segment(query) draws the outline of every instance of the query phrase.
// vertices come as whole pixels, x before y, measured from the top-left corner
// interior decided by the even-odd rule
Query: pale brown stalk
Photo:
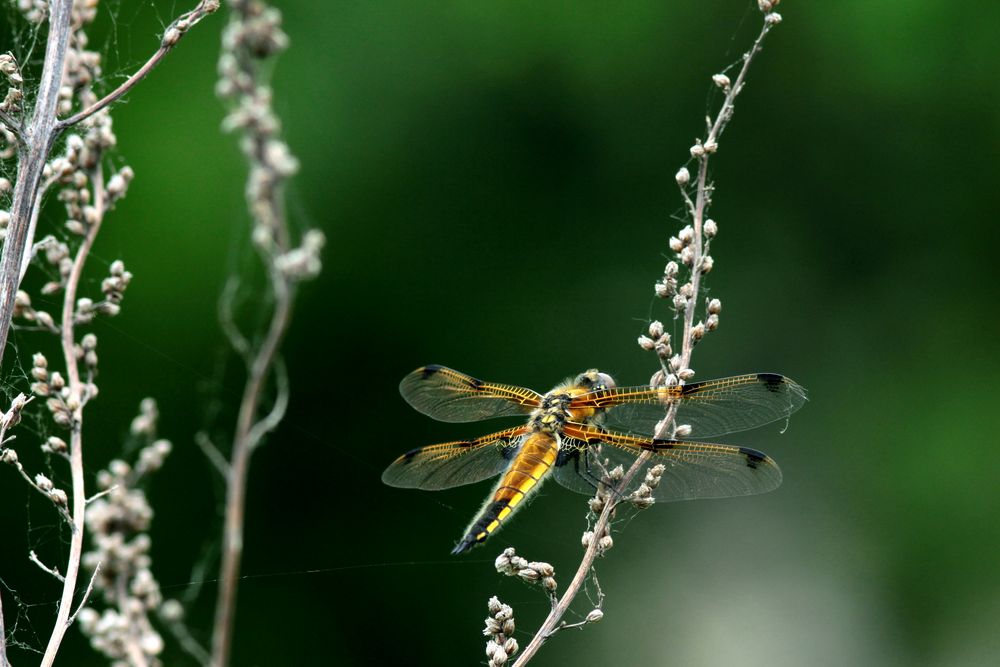
[[[30,233],[33,216],[40,202],[38,193],[43,170],[57,138],[66,129],[106,107],[127,93],[155,67],[189,29],[203,18],[218,9],[219,0],[203,0],[191,11],[181,16],[169,26],[157,51],[141,68],[114,91],[86,109],[63,120],[58,120],[56,113],[68,45],[71,32],[71,8],[74,0],[51,0],[48,23],[49,29],[42,73],[37,91],[32,118],[26,127],[9,117],[1,119],[18,135],[19,146],[18,167],[6,237],[0,255],[0,363],[3,358],[14,310],[15,296],[21,282],[25,254],[31,243]]]
[[[76,350],[74,327],[74,318],[77,294],[84,267],[103,220],[106,206],[103,171],[99,161],[92,174],[94,205],[96,216],[75,256],[70,274],[66,283],[62,310],[60,340],[67,374],[67,385],[71,393],[65,401],[73,414],[70,429],[69,456],[72,485],[72,530],[70,548],[56,620],[41,665],[47,667],[53,664],[65,633],[71,622],[70,615],[78,576],[83,545],[86,502],[84,475],[82,428],[83,422],[83,407],[86,401],[85,388],[81,381]]]
[[[2,592],[0,590],[0,667],[9,667],[9,663],[7,659],[6,644],[6,635],[3,615]]]
[[[281,276],[272,277],[275,303],[267,335],[248,367],[248,376],[240,406],[229,464],[226,469],[226,499],[218,596],[212,644],[212,666],[223,667],[229,664],[230,658],[243,544],[243,531],[247,480],[251,456],[255,445],[261,441],[256,435],[257,418],[267,378],[271,371],[290,320],[293,291]]]
[[[694,253],[691,269],[692,298],[688,299],[683,315],[683,337],[679,364],[671,370],[689,369],[694,345],[698,341],[692,334],[695,324],[695,314],[699,303],[700,285],[703,268],[704,232],[705,214],[711,202],[711,186],[708,181],[708,159],[717,149],[719,136],[732,116],[735,99],[743,87],[748,69],[755,55],[760,51],[762,42],[770,30],[780,19],[777,15],[767,14],[763,26],[750,51],[744,54],[742,67],[735,81],[725,89],[725,99],[715,119],[707,124],[707,136],[698,151],[692,150],[698,161],[695,200],[691,199],[682,185],[682,194],[692,220]],[[523,667],[532,659],[545,641],[553,634],[566,625],[562,619],[590,576],[595,559],[602,554],[599,537],[610,533],[610,524],[617,506],[630,500],[625,494],[631,482],[650,460],[652,453],[646,450],[637,458],[611,492],[592,529],[593,535],[572,580],[538,630],[516,660],[513,667]],[[663,420],[657,425],[655,438],[669,437],[675,427],[676,404],[671,404],[666,412]],[[669,376],[671,371],[661,358],[664,376]]]

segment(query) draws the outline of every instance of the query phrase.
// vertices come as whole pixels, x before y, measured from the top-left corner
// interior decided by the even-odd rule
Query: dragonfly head
[[[591,369],[579,375],[574,381],[574,384],[589,391],[601,391],[615,388],[616,384],[614,380],[611,376],[596,369]]]

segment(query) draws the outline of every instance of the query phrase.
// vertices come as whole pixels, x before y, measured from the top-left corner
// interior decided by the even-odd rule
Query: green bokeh
[[[472,664],[484,660],[482,622],[491,594],[514,605],[522,646],[547,609],[542,594],[494,574],[491,562],[504,546],[553,563],[564,585],[579,555],[585,503],[554,485],[484,548],[458,559],[447,553],[487,493],[487,484],[434,494],[385,488],[378,477],[389,460],[416,445],[478,434],[484,427],[437,424],[410,410],[396,394],[396,382],[413,367],[432,362],[541,390],[594,365],[629,384],[646,382],[657,364],[634,344],[650,318],[670,319],[653,294],[680,203],[672,178],[714,102],[709,76],[737,60],[758,27],[756,2],[511,3],[281,2],[292,46],[274,69],[275,101],[302,170],[288,194],[296,227],[320,226],[328,237],[323,276],[303,288],[286,349],[293,390],[289,416],[253,464],[234,665]],[[994,407],[997,356],[996,270],[1000,112],[995,41],[1000,5],[987,0],[969,3],[843,1],[781,4],[786,20],[769,39],[715,160],[717,237],[708,288],[725,303],[721,328],[696,351],[699,378],[758,371],[786,372],[810,389],[811,400],[782,436],[775,426],[729,439],[765,450],[780,462],[786,482],[767,496],[658,506],[628,522],[599,571],[607,600],[602,624],[557,636],[542,650],[536,664],[767,665],[988,665],[1000,651],[1000,510],[994,477],[1000,468]],[[200,25],[114,113],[121,154],[138,176],[98,241],[88,287],[95,290],[108,262],[120,257],[136,275],[118,319],[96,325],[101,353],[100,399],[87,410],[87,461],[90,474],[116,455],[140,397],[156,396],[175,451],[153,489],[155,569],[168,596],[192,593],[192,569],[218,531],[219,485],[191,440],[221,397],[227,406],[209,425],[223,436],[241,387],[235,372],[220,374],[216,300],[228,272],[247,263],[241,159],[232,138],[218,132],[224,111],[213,93],[221,14]],[[58,590],[27,565],[27,548],[59,552],[55,520],[10,471],[0,470],[0,576],[29,606],[52,603]],[[118,2],[104,8],[94,42],[112,46],[106,82],[114,86],[152,51],[163,25],[189,3]],[[18,607],[0,587],[15,638],[37,649],[48,634],[51,607]],[[208,582],[191,614],[195,634],[207,637],[214,587]],[[101,664],[72,630],[62,664]],[[17,335],[22,357],[43,344],[33,333]],[[166,664],[187,664],[172,644]],[[25,452],[34,445],[27,430],[16,443]]]

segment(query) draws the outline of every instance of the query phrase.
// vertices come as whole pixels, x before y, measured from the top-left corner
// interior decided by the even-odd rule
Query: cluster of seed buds
[[[36,251],[44,251],[44,256],[46,263],[52,266],[59,274],[58,280],[52,280],[44,284],[41,290],[42,294],[51,295],[61,291],[65,286],[73,267],[73,263],[68,245],[49,234],[35,245]]]
[[[91,377],[95,374],[98,363],[98,356],[96,352],[97,342],[97,337],[92,332],[84,335],[79,343],[75,345],[75,353],[78,359],[83,360],[86,370]],[[88,390],[88,397],[93,397],[89,392]]]
[[[6,433],[20,422],[23,409],[34,398],[26,397],[22,392],[13,399],[10,409],[0,414],[0,462],[13,466],[26,482],[54,503],[57,508],[66,520],[72,524],[68,511],[68,495],[64,490],[57,488],[49,478],[42,474],[37,474],[32,478],[25,470],[18,458],[17,452],[5,444],[14,439]],[[57,438],[62,444],[62,453],[65,453],[65,443]],[[53,451],[42,445],[43,451]]]
[[[582,536],[581,543],[585,549],[589,548],[596,538],[597,541],[597,555],[602,556],[615,545],[612,537],[611,537],[609,528],[606,526],[599,537],[593,530],[585,531]]]
[[[319,253],[325,243],[325,237],[319,230],[308,230],[303,236],[300,246],[278,256],[274,260],[275,268],[289,279],[296,280],[306,280],[314,278],[320,273],[322,266]]]
[[[661,364],[661,369],[650,379],[651,386],[674,386],[680,381],[690,380],[694,375],[694,371],[689,368],[685,368],[680,354],[675,354],[671,344],[671,337],[664,329],[663,324],[659,321],[653,321],[648,328],[648,335],[638,337],[638,344],[642,349],[655,352]],[[693,331],[698,330],[696,326]]]
[[[134,177],[134,172],[130,166],[124,166],[115,174],[109,179],[105,188],[108,205],[112,205],[126,195],[129,186]]]
[[[588,501],[589,508],[595,515],[603,511],[607,503],[611,501],[611,495],[617,492],[617,488],[624,475],[624,470],[622,466],[618,465],[609,470],[599,487],[595,496]],[[606,551],[613,547],[613,540],[607,523],[599,536],[593,530],[588,530],[583,533],[581,541],[584,548],[589,548],[597,539],[597,554],[603,556]],[[607,460],[602,465],[607,468]]]
[[[695,231],[692,225],[687,225],[681,229],[677,236],[670,236],[669,247],[675,254],[678,261],[686,268],[689,274],[694,272],[696,260],[698,264],[697,270],[701,275],[710,272],[714,266],[714,260],[708,253],[710,241],[718,233],[718,225],[712,220],[706,220],[703,227],[703,245],[699,259],[696,245]],[[659,284],[663,286],[657,289],[657,296],[664,298],[670,297],[674,310],[679,314],[684,312],[691,300],[695,298],[694,287],[690,280],[678,286],[678,276],[680,269],[677,262],[669,262],[665,270],[664,277]]]
[[[97,484],[103,493],[88,504],[85,516],[93,547],[83,555],[83,566],[97,570],[93,588],[101,594],[108,607],[100,612],[92,607],[81,610],[79,617],[81,627],[95,649],[114,660],[122,660],[140,650],[150,666],[160,664],[156,657],[163,651],[163,641],[150,622],[149,613],[160,612],[164,603],[159,586],[151,571],[149,527],[154,513],[140,484],[148,474],[161,468],[172,447],[168,441],[156,438],[157,407],[153,399],[144,399],[140,405],[139,415],[132,422],[131,433],[145,441],[133,467],[123,460],[115,460],[97,474]]]
[[[82,608],[77,616],[77,621],[82,632],[89,638],[92,648],[113,661],[111,665],[123,667],[138,664],[158,667],[163,664],[156,656],[162,653],[164,646],[163,639],[151,625],[136,637],[134,617],[146,618],[144,611],[135,604],[126,604],[124,611],[108,607],[102,613],[90,607]],[[141,663],[135,661],[137,651],[143,658]]]
[[[59,115],[64,116],[70,115],[77,100],[82,107],[88,107],[96,102],[97,98],[92,89],[92,84],[102,76],[100,52],[86,50],[89,39],[83,28],[95,19],[97,11],[97,0],[77,1],[72,3],[71,20],[73,35],[66,52],[65,62],[57,107]]]
[[[40,328],[58,334],[60,330],[51,314],[45,311],[34,310],[29,295],[23,290],[16,291],[13,315],[15,319],[19,318],[36,325]]]
[[[780,4],[780,0],[758,0],[758,6],[760,11],[768,15],[770,15],[776,7]],[[780,23],[780,17],[779,20]]]
[[[35,396],[46,398],[46,407],[52,415],[54,422],[61,427],[68,428],[73,424],[73,412],[79,407],[62,374],[57,371],[49,372],[47,358],[41,353],[33,354],[31,374],[33,381],[30,389]]]
[[[45,176],[61,184],[58,199],[64,203],[67,214],[66,229],[73,234],[85,235],[90,227],[99,221],[103,211],[94,206],[89,174],[98,166],[103,151],[115,145],[116,139],[110,129],[111,123],[110,116],[102,111],[91,117],[93,124],[82,138],[79,134],[70,135],[66,140],[64,154],[55,158],[46,165]]]
[[[648,330],[649,336],[643,335],[638,338],[638,343],[641,348],[648,351],[655,351],[659,359],[666,361],[671,357],[673,352],[669,333],[666,333],[662,324],[660,321],[653,321],[649,326]]]
[[[557,590],[557,583],[554,577],[554,569],[551,564],[543,562],[529,562],[524,558],[517,555],[514,548],[506,548],[495,561],[495,567],[498,572],[510,576],[515,576],[526,582],[533,583],[538,583],[552,595]]]
[[[57,507],[65,509],[68,505],[68,497],[65,491],[55,487],[53,482],[46,476],[40,473],[35,475],[34,480],[35,487],[49,498]]]
[[[487,643],[486,652],[490,667],[498,667],[504,664],[519,651],[519,646],[513,635],[515,631],[515,626],[512,608],[508,605],[501,603],[495,595],[489,600],[488,607],[490,615],[486,618],[483,634],[490,638]]]
[[[10,115],[17,115],[22,111],[23,91],[23,79],[17,61],[11,53],[0,54],[0,74],[6,82],[8,89],[5,98],[0,104],[0,110]]]
[[[242,132],[240,146],[250,165],[246,196],[254,223],[252,238],[255,245],[272,257],[275,269],[289,280],[303,280],[315,277],[321,269],[319,253],[325,238],[317,229],[304,234],[300,247],[288,249],[279,195],[283,183],[298,171],[299,163],[281,136],[280,122],[272,108],[272,90],[259,80],[260,62],[276,55],[288,47],[288,39],[281,27],[281,12],[256,0],[237,0],[231,3],[232,19],[223,33],[223,54],[220,58],[218,69],[220,78],[215,89],[218,95],[234,105],[222,124],[225,130]]]
[[[140,402],[139,413],[132,421],[130,425],[130,432],[133,436],[146,438],[152,440],[156,434],[156,428],[159,417],[158,407],[155,400],[151,398],[145,398]]]
[[[645,509],[651,506],[655,503],[653,492],[659,485],[666,468],[661,464],[657,464],[648,469],[643,481],[631,495],[626,499],[639,509]]]
[[[27,397],[21,392],[12,400],[10,409],[5,412],[0,413],[0,448],[4,447],[4,443],[9,439],[6,437],[7,431],[17,425],[21,420],[21,414],[24,408],[32,399]]]
[[[29,22],[40,25],[47,20],[49,13],[49,6],[47,0],[17,0],[17,8]]]
[[[79,324],[90,323],[98,314],[113,317],[119,314],[121,310],[120,303],[133,275],[125,270],[123,262],[117,260],[110,265],[109,276],[102,281],[101,286],[105,299],[96,303],[88,297],[82,297],[77,300],[74,316],[74,323]]]
[[[280,136],[280,122],[272,109],[272,94],[269,87],[258,82],[255,70],[259,61],[275,56],[288,46],[288,38],[281,28],[281,12],[276,9],[251,0],[235,3],[232,19],[223,32],[223,53],[218,66],[220,79],[216,87],[217,94],[235,105],[223,122],[224,130],[244,132],[241,147],[252,167],[246,194],[256,225],[253,234],[254,241],[259,247],[267,249],[274,243],[274,236],[281,223],[273,206],[274,195],[284,181],[298,171],[298,162]]]

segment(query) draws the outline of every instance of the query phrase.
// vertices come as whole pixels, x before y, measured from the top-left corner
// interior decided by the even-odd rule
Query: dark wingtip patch
[[[403,454],[400,458],[400,462],[404,464],[410,463],[417,454],[421,452],[423,448],[415,448]]]
[[[442,370],[444,367],[440,365],[435,364],[431,364],[425,366],[420,369],[423,379],[426,379],[432,375]]]
[[[759,373],[757,376],[757,380],[766,386],[769,391],[775,392],[779,391],[782,385],[785,384],[785,379],[783,375],[772,373]]]
[[[766,460],[767,456],[761,452],[750,448],[740,447],[739,451],[746,459],[748,467],[755,469],[759,467],[759,464]]]

